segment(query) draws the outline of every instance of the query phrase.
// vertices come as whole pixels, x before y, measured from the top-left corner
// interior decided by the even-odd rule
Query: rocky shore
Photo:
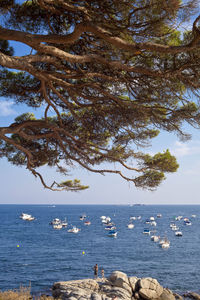
[[[93,279],[86,279],[70,281],[57,282],[53,284],[52,290],[52,294],[54,298],[58,298],[64,300],[117,300],[121,299],[126,300],[150,300],[154,299],[161,300],[181,300],[186,297],[187,298],[192,298],[198,300],[200,300],[200,295],[195,293],[188,293],[183,296],[181,296],[162,286],[161,286],[157,280],[149,277],[147,278],[128,277],[125,273],[118,271],[114,271],[108,278],[100,279],[101,278]]]

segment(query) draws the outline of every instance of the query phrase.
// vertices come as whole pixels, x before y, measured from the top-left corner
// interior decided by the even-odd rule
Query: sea
[[[200,206],[151,205],[30,205],[0,205],[0,290],[17,289],[21,286],[31,286],[32,293],[51,293],[51,288],[54,282],[61,281],[75,280],[85,278],[93,278],[93,268],[96,263],[99,267],[99,271],[103,268],[107,278],[115,269],[124,272],[129,276],[146,277],[156,278],[161,285],[181,294],[191,290],[200,294]],[[169,249],[163,249],[156,243],[151,240],[151,236],[143,233],[145,227],[157,233],[150,233],[169,238],[170,244]],[[109,216],[116,225],[117,237],[110,237],[101,220],[101,216]],[[59,230],[55,230],[50,223],[54,218],[67,219],[68,226]],[[170,222],[175,222],[184,235],[177,237],[170,227]],[[27,221],[20,219],[21,212],[30,214],[35,217],[35,221]],[[127,227],[131,217],[138,217],[142,217],[133,221],[135,226],[132,230]],[[154,216],[157,226],[153,227],[145,221]],[[81,230],[76,234],[67,231],[73,226],[77,226]],[[79,217],[86,214],[86,220],[92,223],[87,227]],[[192,222],[191,226],[184,225],[183,218],[187,218]],[[176,216],[184,216],[180,221],[174,221]],[[157,214],[163,214],[159,219]]]

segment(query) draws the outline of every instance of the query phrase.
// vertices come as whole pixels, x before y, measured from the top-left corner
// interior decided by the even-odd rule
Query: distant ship
[[[145,204],[134,204],[134,206],[143,206]]]

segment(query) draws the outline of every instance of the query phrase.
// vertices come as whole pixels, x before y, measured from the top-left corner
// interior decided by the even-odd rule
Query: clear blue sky
[[[104,176],[97,174],[92,174],[81,169],[76,169],[71,177],[80,179],[83,184],[90,185],[89,189],[84,191],[75,193],[69,192],[54,192],[44,189],[39,180],[34,178],[26,169],[14,166],[10,164],[4,159],[0,159],[0,186],[1,190],[0,197],[0,204],[12,203],[23,204],[132,204],[136,203],[151,204],[200,204],[199,196],[200,178],[200,131],[189,128],[187,130],[193,134],[192,140],[186,143],[180,142],[174,134],[164,133],[154,140],[152,147],[146,150],[146,152],[155,153],[168,149],[177,157],[180,167],[176,173],[167,176],[167,178],[155,192],[145,191],[136,189],[134,185],[126,182],[120,177],[116,175],[108,175]],[[24,112],[31,112],[30,108],[23,107],[14,105],[12,98],[8,101],[0,97],[0,126],[8,125],[16,116]],[[59,179],[59,176],[54,169],[44,168],[43,173],[50,183],[56,175]],[[29,50],[21,44],[18,44],[15,50],[15,55],[21,55]]]

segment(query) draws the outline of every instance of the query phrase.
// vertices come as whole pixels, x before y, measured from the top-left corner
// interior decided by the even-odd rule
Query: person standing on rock
[[[102,267],[101,272],[102,279],[104,279],[104,269]]]
[[[97,263],[94,267],[94,278],[96,279],[98,275],[98,267]]]

